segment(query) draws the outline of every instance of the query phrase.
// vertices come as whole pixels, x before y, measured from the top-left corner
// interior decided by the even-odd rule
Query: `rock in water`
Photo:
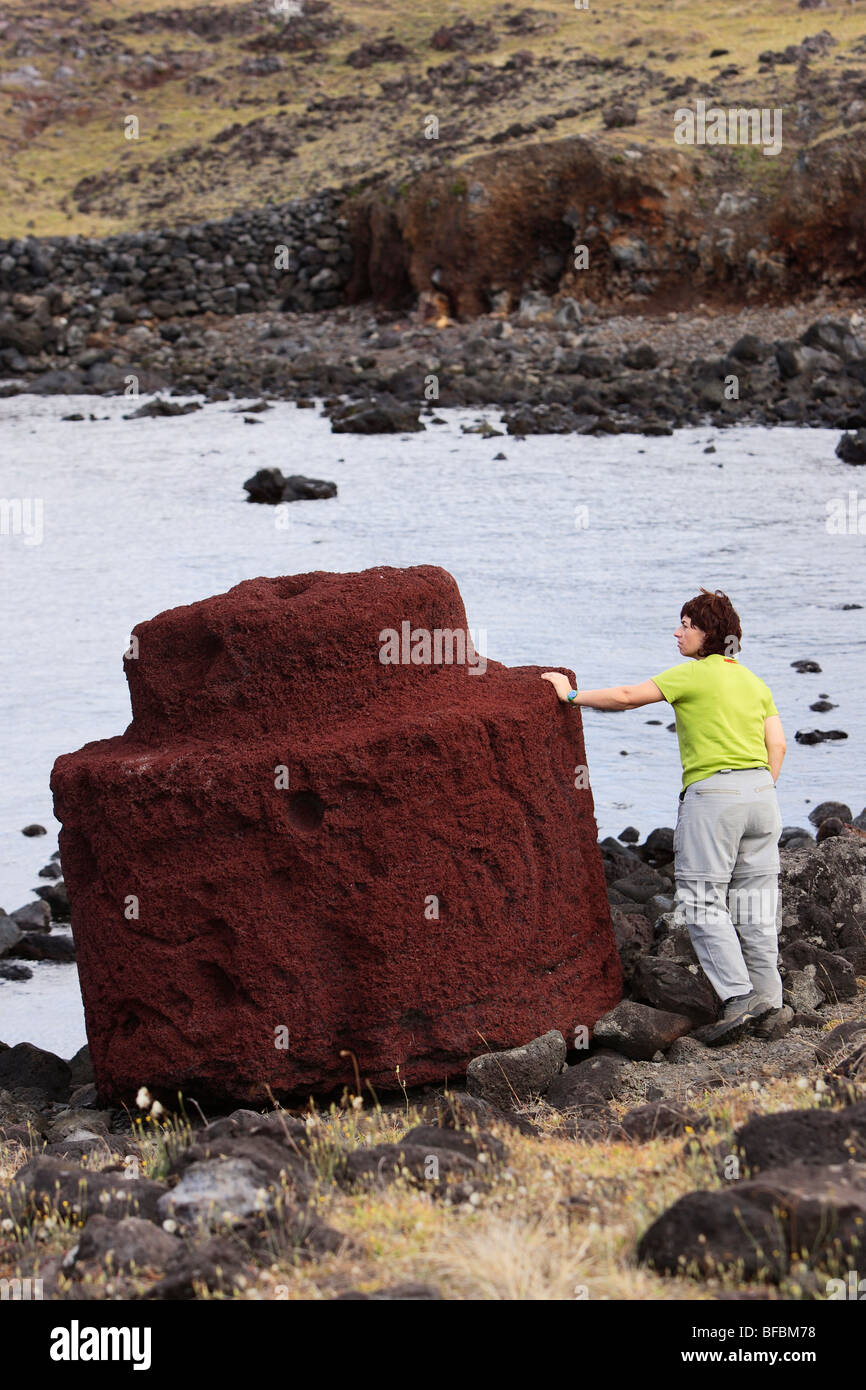
[[[508,668],[475,652],[455,579],[436,566],[253,579],[210,599],[162,613],[138,626],[124,660],[134,718],[125,733],[58,758],[52,778],[95,1079],[102,1098],[130,1098],[142,1084],[173,1093],[194,1085],[197,1098],[265,1101],[267,1094],[321,1092],[354,1080],[352,1052],[364,1077],[379,1086],[431,1082],[459,1074],[480,1048],[507,1050],[554,1028],[570,1037],[579,1023],[590,1027],[620,999],[621,980],[589,787],[580,712],[559,703],[537,667]]]
[[[845,462],[852,464],[866,464],[866,429],[858,429],[855,434],[844,433],[838,443],[835,450],[836,456]]]

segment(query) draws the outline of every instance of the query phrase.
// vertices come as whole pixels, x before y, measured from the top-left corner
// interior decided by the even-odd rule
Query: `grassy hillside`
[[[485,149],[597,132],[626,150],[632,142],[672,149],[673,110],[708,88],[720,103],[785,107],[785,145],[809,146],[861,125],[866,112],[866,17],[861,8],[833,0],[826,10],[800,10],[795,0],[744,0],[737,4],[672,0],[662,7],[637,0],[591,0],[586,12],[564,3],[508,4],[482,0],[453,4],[305,0],[239,0],[144,9],[130,0],[65,0],[34,7],[26,0],[6,0],[0,21],[0,235],[76,233],[98,235],[117,230],[217,217],[239,207],[287,200],[328,184],[356,184],[386,172],[407,176],[440,160],[458,161]],[[758,61],[824,29],[837,41],[808,63]],[[601,110],[617,99],[638,105],[637,124],[605,132]],[[744,149],[753,177],[778,178],[778,162]],[[435,31],[463,20],[449,49],[432,45]],[[425,119],[439,120],[439,139],[425,139]],[[373,44],[369,65],[346,60]],[[131,117],[138,120],[138,139],[124,138]]]

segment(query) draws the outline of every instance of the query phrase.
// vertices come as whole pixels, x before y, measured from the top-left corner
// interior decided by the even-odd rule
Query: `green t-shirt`
[[[764,736],[764,722],[767,716],[779,714],[769,688],[760,678],[733,658],[713,654],[703,658],[686,660],[651,678],[674,709],[683,774],[682,791],[693,782],[707,777],[724,768],[770,767]]]

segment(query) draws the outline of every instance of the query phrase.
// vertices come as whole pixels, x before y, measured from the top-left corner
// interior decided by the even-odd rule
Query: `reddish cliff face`
[[[139,1085],[226,1101],[325,1091],[353,1078],[352,1052],[363,1077],[383,1087],[433,1081],[458,1074],[478,1051],[514,1046],[551,1029],[589,1025],[620,998],[621,983],[585,765],[580,712],[560,704],[536,667],[509,668],[452,645],[447,633],[466,630],[466,616],[454,578],[435,566],[249,580],[209,600],[165,612],[137,627],[125,662],[134,718],[123,736],[93,743],[56,761],[52,781],[94,1069],[102,1097],[128,1099]],[[429,634],[431,662],[400,664],[400,655],[427,656],[418,629]],[[385,629],[398,634],[387,653]],[[412,625],[404,653],[403,622]]]
[[[710,162],[703,147],[630,143],[624,153],[620,140],[578,136],[502,149],[423,173],[410,183],[374,187],[346,199],[343,210],[350,223],[356,258],[346,296],[351,303],[369,296],[398,307],[433,289],[454,316],[467,319],[490,311],[496,296],[507,290],[514,305],[524,290],[540,288],[634,311],[638,292],[640,312],[688,306],[705,296],[741,307],[744,299],[773,302],[803,293],[811,297],[822,283],[855,286],[866,279],[866,171],[861,138],[854,130],[797,159],[797,144],[787,142],[781,159],[745,158],[739,147],[713,146]]]

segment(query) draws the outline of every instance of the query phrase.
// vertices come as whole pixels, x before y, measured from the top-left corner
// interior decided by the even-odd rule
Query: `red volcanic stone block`
[[[206,600],[164,612],[136,627],[125,663],[134,719],[122,736],[90,743],[55,762],[52,783],[95,1078],[102,1098],[128,1099],[139,1086],[233,1101],[329,1090],[353,1079],[353,1053],[363,1078],[382,1088],[437,1080],[458,1075],[481,1050],[512,1048],[550,1030],[589,1027],[619,1000],[622,986],[588,781],[580,712],[559,702],[537,667],[508,668],[474,651],[456,581],[436,566],[253,579]]]

